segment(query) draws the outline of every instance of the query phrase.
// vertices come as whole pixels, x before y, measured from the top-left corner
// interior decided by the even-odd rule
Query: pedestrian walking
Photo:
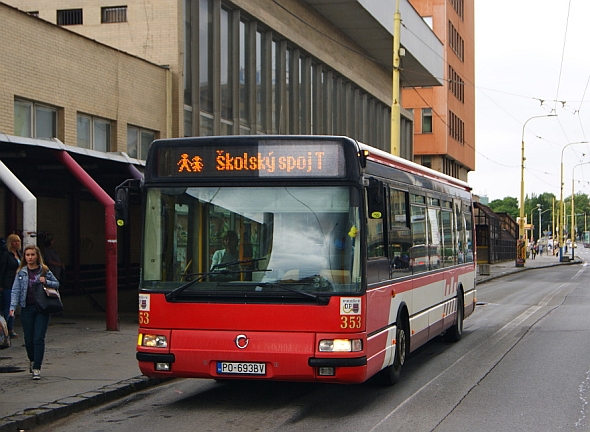
[[[24,250],[24,258],[18,269],[13,285],[9,315],[14,318],[16,307],[21,306],[20,313],[27,355],[30,363],[29,370],[34,380],[41,379],[40,372],[43,360],[45,348],[45,337],[50,317],[49,315],[41,312],[36,305],[33,284],[39,282],[51,288],[59,289],[59,281],[43,262],[39,248],[34,245],[27,245]]]
[[[49,268],[54,275],[62,284],[63,282],[63,273],[65,269],[65,266],[62,262],[57,252],[54,248],[54,238],[53,234],[47,234],[43,243],[44,248],[43,251],[43,258],[45,263]]]
[[[9,316],[12,288],[18,268],[21,263],[21,238],[16,234],[11,234],[7,237],[6,246],[7,250],[0,255],[0,290],[2,295],[0,301],[2,305],[0,311],[5,319],[7,324],[8,331],[11,338],[16,338],[19,336],[13,331],[14,317]]]

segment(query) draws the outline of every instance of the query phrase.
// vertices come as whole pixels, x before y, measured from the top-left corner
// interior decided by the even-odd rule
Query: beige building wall
[[[111,151],[126,151],[127,135],[127,124],[155,131],[157,137],[167,137],[167,69],[148,62],[140,58],[126,54],[100,43],[80,36],[66,28],[61,28],[0,3],[0,77],[0,132],[13,135],[14,123],[14,98],[43,103],[58,109],[58,138],[67,145],[75,146],[77,142],[77,113],[84,114],[110,120],[113,126],[112,146]]]

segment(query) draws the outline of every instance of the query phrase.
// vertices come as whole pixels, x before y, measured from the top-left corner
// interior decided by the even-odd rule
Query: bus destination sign
[[[210,177],[272,177],[289,178],[312,177],[345,177],[345,163],[344,150],[340,142],[319,141],[313,142],[296,141],[289,143],[262,140],[257,142],[239,145],[231,144],[223,145],[163,146],[158,149],[158,165],[157,169],[159,177],[189,178]]]

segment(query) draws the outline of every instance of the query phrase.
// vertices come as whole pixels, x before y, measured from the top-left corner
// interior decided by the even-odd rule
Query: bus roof
[[[468,191],[472,191],[468,183],[440,172],[423,166],[406,159],[393,155],[384,151],[359,142],[359,146],[361,150],[367,150],[369,153],[367,159],[378,163],[407,171],[413,174],[428,178],[461,188]]]

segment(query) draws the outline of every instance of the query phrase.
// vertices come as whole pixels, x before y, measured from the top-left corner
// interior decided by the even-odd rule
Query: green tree
[[[489,207],[496,213],[507,213],[516,220],[519,216],[519,212],[518,199],[513,197],[506,197],[502,199],[496,199],[489,203]]]

